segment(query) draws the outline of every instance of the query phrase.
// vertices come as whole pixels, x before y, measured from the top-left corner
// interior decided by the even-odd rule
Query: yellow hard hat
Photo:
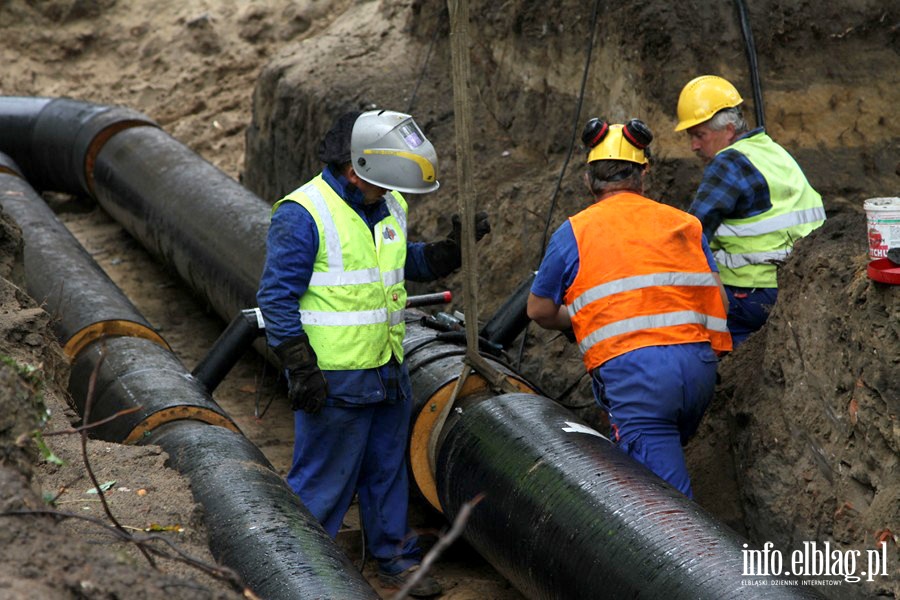
[[[674,131],[679,132],[709,120],[719,111],[725,108],[732,108],[741,104],[743,100],[735,87],[725,79],[717,76],[705,75],[696,78],[687,83],[681,91],[677,106],[677,114],[679,122]]]
[[[633,119],[626,124],[608,124],[600,119],[594,118],[587,122],[582,134],[582,140],[586,146],[590,148],[587,159],[588,163],[600,160],[622,160],[646,165],[649,161],[643,149],[649,144],[653,137],[649,130],[643,122]]]

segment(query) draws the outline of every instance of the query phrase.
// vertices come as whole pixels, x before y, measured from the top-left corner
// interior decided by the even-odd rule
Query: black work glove
[[[437,278],[445,277],[460,267],[462,263],[461,248],[462,226],[459,214],[454,214],[451,219],[452,229],[446,239],[427,244],[424,249],[425,257],[429,267]],[[480,240],[492,230],[486,212],[478,212],[475,217],[475,236],[476,242]]]
[[[303,333],[301,335],[287,339],[274,350],[284,369],[288,370],[288,396],[291,403],[292,410],[303,410],[308,413],[315,414],[319,412],[324,405],[327,394],[327,384],[324,376],[318,366],[316,354],[309,342],[307,334]]]

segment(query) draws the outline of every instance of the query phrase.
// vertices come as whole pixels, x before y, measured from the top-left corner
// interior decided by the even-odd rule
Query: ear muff
[[[589,149],[594,147],[602,141],[609,131],[609,127],[608,123],[601,119],[597,118],[591,118],[586,124],[583,130],[581,138],[584,145]]]
[[[638,119],[632,119],[623,126],[623,136],[634,146],[639,149],[643,150],[651,143],[653,136],[646,124]]]

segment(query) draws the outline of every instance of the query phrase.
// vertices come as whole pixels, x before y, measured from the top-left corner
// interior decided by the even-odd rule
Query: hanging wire
[[[574,119],[574,124],[568,152],[559,174],[551,200],[542,237],[540,257],[535,268],[539,267],[545,253],[553,214],[563,179],[575,147],[578,134],[581,129],[581,112],[583,104],[588,76],[596,34],[596,27],[598,19],[600,0],[595,0],[592,13],[591,24],[591,33],[587,47],[585,64]]]
[[[406,111],[407,114],[412,114],[412,110],[417,96],[417,92],[424,78],[432,53],[434,47],[443,22],[448,15],[448,8],[445,6],[435,23],[433,29],[430,42],[415,85],[412,92]]]
[[[751,27],[745,3],[741,0],[735,0],[743,36],[745,43],[745,50],[750,70],[751,82],[755,108],[756,124],[759,127],[765,128],[765,120],[763,102],[757,59],[757,55]]]
[[[256,387],[255,408],[254,413],[256,419],[262,419],[271,405],[276,395],[274,390],[270,395],[266,404],[262,411],[260,411],[260,403],[263,389],[267,374],[268,356],[268,346],[266,349],[266,354],[263,358],[260,377],[256,380]]]
[[[574,119],[572,135],[566,157],[560,171],[551,199],[542,236],[540,255],[534,270],[537,270],[544,256],[546,249],[553,214],[563,179],[574,150],[578,134],[581,129],[581,114],[596,35],[597,24],[599,15],[600,0],[595,0],[592,11],[589,40],[586,51],[586,57]],[[516,368],[520,368],[530,324],[525,327],[519,346],[516,359]]]

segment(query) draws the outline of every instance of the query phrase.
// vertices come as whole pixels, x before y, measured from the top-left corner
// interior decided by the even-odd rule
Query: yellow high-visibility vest
[[[811,186],[799,166],[786,150],[777,144],[765,133],[740,139],[725,149],[734,149],[746,156],[764,177],[768,186],[772,207],[767,211],[751,217],[738,219],[725,218],[709,242],[719,268],[722,282],[727,285],[750,288],[777,288],[777,263],[784,260],[791,252],[795,242],[823,224],[825,219],[825,213],[821,197]]]
[[[299,300],[299,311],[303,327],[318,358],[320,370],[343,370],[373,368],[386,364],[392,356],[402,363],[405,328],[403,317],[407,297],[404,276],[407,236],[407,203],[399,192],[388,192],[385,197],[390,214],[375,225],[374,236],[365,222],[320,176],[286,196],[273,206],[273,212],[283,201],[294,201],[305,207],[314,219],[319,234],[319,245],[308,289]]]

